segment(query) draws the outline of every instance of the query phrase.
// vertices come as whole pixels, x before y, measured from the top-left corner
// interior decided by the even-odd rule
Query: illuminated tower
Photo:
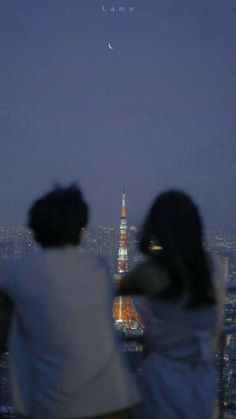
[[[127,229],[126,208],[124,187],[123,186],[122,200],[121,217],[120,224],[119,243],[118,258],[118,262],[117,266],[118,270],[117,274],[115,276],[115,280],[119,283],[124,275],[128,272],[128,261],[127,238]],[[127,327],[130,327],[135,324],[139,327],[142,323],[135,309],[132,299],[129,297],[116,297],[114,303],[113,314],[116,324],[123,324]]]
[[[127,272],[128,272],[128,261],[127,240],[127,228],[126,211],[125,194],[124,190],[124,186],[123,185],[122,202],[121,214],[120,227],[119,243],[118,258],[118,278],[122,278],[123,275]]]

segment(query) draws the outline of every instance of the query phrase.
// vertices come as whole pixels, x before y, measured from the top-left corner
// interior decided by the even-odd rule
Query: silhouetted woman
[[[145,325],[146,353],[139,379],[144,401],[135,413],[135,417],[149,419],[210,419],[212,415],[216,393],[216,367],[213,346],[218,317],[214,287],[209,259],[203,248],[203,236],[200,216],[197,208],[190,198],[184,193],[176,191],[170,191],[159,196],[154,202],[143,226],[140,243],[140,249],[147,256],[147,260],[132,271],[124,282],[122,288],[124,293],[144,294],[139,308]]]

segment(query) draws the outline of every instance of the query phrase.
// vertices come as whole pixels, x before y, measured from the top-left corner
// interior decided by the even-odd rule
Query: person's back
[[[135,410],[135,418],[156,419],[208,419],[212,418],[216,395],[216,364],[214,346],[217,327],[219,323],[219,316],[215,288],[213,282],[213,271],[208,256],[204,251],[202,243],[203,239],[200,216],[196,207],[189,197],[183,193],[176,191],[170,191],[159,196],[154,202],[148,215],[141,233],[140,249],[147,255],[147,261],[142,264],[129,273],[121,285],[121,293],[141,294],[137,308],[144,323],[145,331],[146,355],[142,364],[139,380],[144,402]]]
[[[10,298],[13,303],[14,311],[12,322],[10,347],[13,399],[16,411],[34,419],[76,419],[82,417],[92,417],[128,408],[138,401],[138,393],[131,376],[125,366],[117,345],[112,322],[112,291],[106,267],[94,256],[78,252],[79,232],[86,223],[86,215],[82,213],[85,207],[76,188],[67,190],[57,190],[37,202],[31,210],[30,225],[43,248],[37,256],[6,265],[1,273],[0,287]]]
[[[161,301],[152,301],[148,303],[149,316],[146,312],[146,345],[147,355],[142,366],[144,372],[140,374],[139,382],[145,396],[145,405],[138,412],[137,417],[158,418],[169,419],[173,418],[190,419],[211,419],[216,393],[216,363],[214,347],[214,343],[217,320],[217,314],[214,308],[186,311],[181,302],[176,305]]]
[[[214,346],[218,320],[218,314],[216,305],[194,309],[186,309],[187,295],[177,300],[171,301],[154,297],[150,293],[134,298],[136,308],[144,324],[145,341],[145,356],[141,365],[138,380],[144,402],[135,409],[134,418],[139,419],[145,418],[150,419],[210,419],[216,399],[216,362]],[[144,263],[136,268],[130,275],[124,288],[129,292],[128,287],[129,281],[141,274],[143,278],[144,286],[148,288],[147,284],[156,277],[156,283],[164,275],[148,263]],[[159,281],[164,285],[163,279]]]
[[[5,274],[7,284],[6,291],[13,301],[15,309],[11,340],[11,353],[15,404],[19,412],[28,414],[34,418],[72,418],[92,416],[129,407],[136,399],[135,388],[128,373],[125,369],[116,345],[111,317],[111,291],[103,264],[94,257],[84,254],[79,254],[75,248],[69,247],[58,250],[47,250],[27,261],[10,265]]]

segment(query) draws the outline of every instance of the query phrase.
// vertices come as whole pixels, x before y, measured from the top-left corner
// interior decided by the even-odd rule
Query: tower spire
[[[125,203],[126,198],[125,197],[125,192],[124,183],[123,181],[122,197],[122,205],[121,214],[121,218],[126,218],[126,201]]]
[[[126,207],[126,202],[124,188],[124,182],[123,185],[122,198],[121,215],[120,224],[119,241],[118,262],[118,272],[119,274],[123,274],[128,271],[128,260],[127,239],[127,228]]]
[[[126,206],[126,200],[124,186],[123,182],[122,196],[121,215],[120,223],[119,240],[118,260],[117,267],[117,273],[115,276],[116,281],[119,283],[122,279],[124,275],[128,272],[128,259],[127,236],[127,229]],[[138,326],[142,324],[140,319],[136,311],[131,298],[129,297],[118,297],[115,299],[113,313],[116,322],[122,322],[126,327],[130,327],[134,321]]]

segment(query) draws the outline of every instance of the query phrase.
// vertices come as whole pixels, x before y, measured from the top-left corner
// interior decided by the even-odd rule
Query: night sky
[[[49,189],[56,182],[66,185],[74,181],[79,182],[91,207],[91,220],[93,224],[119,224],[122,184],[124,180],[127,194],[128,223],[140,223],[154,197],[166,188],[179,188],[191,193],[200,207],[207,227],[222,226],[226,232],[236,233],[236,4],[234,0],[12,0],[0,0],[0,223],[25,223],[27,209],[32,200]],[[119,6],[127,6],[126,12],[117,12]],[[128,6],[134,6],[134,12],[128,12]],[[108,12],[110,7],[116,7],[116,12]],[[109,42],[114,50],[108,48]],[[103,13],[102,6],[108,11]]]

